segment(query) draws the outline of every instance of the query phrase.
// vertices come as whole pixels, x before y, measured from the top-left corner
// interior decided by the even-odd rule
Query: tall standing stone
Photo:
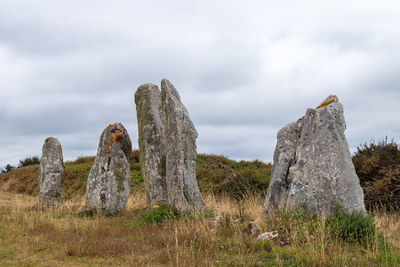
[[[264,209],[267,216],[271,216],[279,210],[292,210],[300,208],[310,213],[325,216],[329,216],[338,209],[344,209],[347,213],[356,210],[365,211],[363,192],[354,168],[344,132],[346,128],[342,105],[336,96],[330,96],[315,109],[308,109],[305,116],[295,122],[290,123],[278,132],[278,139],[274,155],[274,161],[271,174],[271,180],[268,190]]]
[[[123,210],[127,202],[130,193],[131,181],[129,159],[132,148],[131,142],[128,134],[122,123],[114,123],[105,128],[101,136],[96,158],[89,175],[87,184],[86,205],[86,210],[91,211],[116,213]]]
[[[147,195],[147,199],[150,204],[163,203],[168,203],[168,198],[165,174],[166,169],[165,148],[164,114],[162,110],[161,99],[161,93],[157,86],[153,84],[144,84],[138,88],[135,94],[135,100],[137,113],[138,127],[140,160],[142,173],[145,183]]]
[[[179,212],[184,213],[189,213],[195,211],[202,211],[204,207],[204,203],[199,189],[197,184],[196,175],[196,163],[197,155],[196,144],[197,132],[189,116],[188,112],[183,104],[177,91],[173,85],[168,80],[163,79],[161,83],[162,97],[162,103],[165,119],[165,128],[166,140],[165,144],[166,154],[166,181],[168,192],[169,203]]]
[[[62,149],[61,145],[58,139],[50,137],[45,140],[42,150],[42,156],[40,162],[40,174],[38,183],[39,185],[39,200],[41,205],[45,207],[53,207],[61,203],[63,199],[63,193],[62,186],[64,181],[65,175],[65,170],[63,162],[63,158]]]

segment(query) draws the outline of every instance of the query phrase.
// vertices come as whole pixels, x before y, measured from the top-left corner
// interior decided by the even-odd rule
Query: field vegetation
[[[262,209],[264,197],[257,194],[246,198],[242,201],[243,212],[237,201],[233,201],[229,196],[204,195],[207,210],[204,215],[179,216],[165,206],[147,207],[143,190],[132,192],[125,211],[117,216],[106,216],[102,215],[86,216],[82,211],[84,203],[84,197],[76,197],[66,202],[64,206],[53,210],[42,210],[37,204],[37,197],[0,191],[0,266],[56,266],[60,265],[81,266],[93,265],[126,266],[156,265],[179,266],[311,266],[364,266],[368,265],[385,266],[396,266],[400,264],[399,236],[400,224],[399,215],[383,213],[376,214],[372,217],[343,215],[326,219],[308,216],[300,212],[285,213],[268,220],[264,219]],[[275,231],[279,234],[276,239],[254,242],[255,237],[250,235],[248,223],[254,220],[263,231]],[[215,215],[221,216],[220,223],[215,223]]]
[[[263,206],[270,177],[271,165],[258,161],[234,161],[222,156],[200,154],[197,163],[197,178],[206,206],[205,214],[178,215],[167,206],[147,206],[143,181],[140,170],[138,151],[133,151],[130,158],[132,185],[132,192],[124,212],[115,216],[99,215],[89,215],[83,212],[87,177],[95,157],[81,157],[74,161],[66,162],[66,176],[64,184],[65,204],[55,209],[47,210],[40,208],[37,197],[38,192],[37,183],[39,168],[38,162],[21,161],[28,163],[0,176],[0,266],[149,266],[390,266],[400,266],[400,215],[395,204],[399,163],[396,159],[399,148],[397,144],[386,140],[360,146],[353,160],[364,190],[369,211],[369,215],[359,213],[347,214],[341,211],[329,218],[310,216],[300,211],[283,213],[267,220],[263,215]],[[262,232],[272,232],[277,236],[270,240],[255,242],[257,236],[251,234],[250,222],[255,222]],[[380,201],[372,203],[374,191]],[[387,191],[380,183],[391,185]]]

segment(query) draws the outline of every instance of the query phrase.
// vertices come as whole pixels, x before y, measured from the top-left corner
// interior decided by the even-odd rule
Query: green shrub
[[[354,211],[351,213],[347,213],[343,210],[339,210],[336,214],[332,216],[327,218],[326,223],[328,227],[333,238],[341,239],[345,241],[350,242],[356,243],[367,246],[372,244],[376,233],[376,227],[373,220],[371,216],[366,214],[362,211]]]
[[[23,167],[33,165],[40,164],[40,160],[38,156],[34,156],[32,157],[28,157],[24,159],[19,161],[18,167]]]
[[[388,141],[388,137],[377,142],[371,141],[368,145],[367,143],[360,145],[352,158],[357,174],[364,192],[365,203],[368,210],[379,209],[400,211],[400,146],[393,140]]]
[[[163,204],[159,206],[154,208],[150,208],[148,212],[144,214],[143,218],[145,223],[150,224],[159,223],[166,222],[164,221],[171,219],[176,218],[179,216],[178,215],[170,206],[166,204]]]
[[[2,175],[15,169],[15,167],[10,164],[7,164],[5,167],[0,169],[0,175]]]

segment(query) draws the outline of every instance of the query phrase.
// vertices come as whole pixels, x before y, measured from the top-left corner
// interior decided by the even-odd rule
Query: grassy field
[[[38,206],[37,189],[38,165],[19,168],[0,177],[0,266],[400,266],[400,214],[377,213],[365,218],[333,218],[323,219],[296,212],[282,214],[266,221],[263,215],[263,206],[271,165],[260,161],[238,162],[217,155],[199,155],[197,163],[197,176],[206,206],[206,213],[201,215],[179,216],[165,206],[147,207],[137,152],[131,154],[132,192],[124,212],[116,216],[88,215],[82,212],[87,179],[94,157],[82,157],[66,163],[66,178],[64,184],[65,202],[63,206],[53,210],[43,210]],[[262,232],[275,230],[278,235],[275,239],[256,243],[249,229],[249,222],[257,222]],[[220,223],[215,223],[216,215],[221,217]]]
[[[181,218],[165,207],[147,207],[143,190],[132,192],[125,212],[117,216],[106,216],[98,215],[87,217],[81,212],[84,204],[84,197],[77,197],[66,202],[64,206],[54,210],[43,210],[39,208],[37,198],[31,196],[0,191],[0,266],[91,266],[95,265],[116,266],[230,266],[394,266],[398,266],[400,262],[400,219],[399,215],[377,214],[373,217],[379,229],[370,239],[371,243],[361,243],[346,241],[332,233],[325,220],[296,213],[280,215],[268,221],[263,218],[262,209],[264,197],[257,195],[250,196],[239,203],[226,196],[217,196],[208,193],[204,197],[207,209],[205,216],[194,215]],[[249,221],[255,221],[263,231],[278,231],[279,235],[275,240],[254,243],[255,237],[250,235],[248,225]],[[216,215],[220,215],[222,219],[216,226],[212,223]],[[385,233],[385,239],[380,233]]]

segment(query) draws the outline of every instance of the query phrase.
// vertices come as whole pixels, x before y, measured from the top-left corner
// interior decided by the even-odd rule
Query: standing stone
[[[60,143],[58,139],[50,137],[45,140],[42,150],[42,156],[40,162],[40,174],[38,183],[39,185],[39,198],[40,204],[44,207],[54,207],[59,204],[61,204],[63,199],[63,195],[62,186],[64,181],[65,175],[65,169],[63,163],[63,159],[62,148]]]
[[[137,114],[139,142],[139,153],[142,173],[145,183],[148,203],[152,205],[159,203],[168,203],[168,198],[165,174],[166,169],[165,148],[164,114],[162,110],[161,99],[161,93],[157,86],[153,84],[144,84],[138,88],[135,94],[135,99]]]
[[[131,142],[127,131],[121,123],[114,123],[105,128],[101,136],[96,158],[89,175],[87,184],[86,205],[86,210],[91,211],[117,213],[123,210],[127,202],[130,193],[131,181],[129,159],[132,148]]]
[[[342,105],[336,96],[330,96],[315,109],[308,109],[305,116],[295,122],[290,123],[279,131],[277,136],[278,140],[274,154],[274,161],[271,176],[271,180],[268,190],[264,210],[267,216],[273,215],[279,210],[294,210],[300,208],[312,214],[327,216],[331,215],[338,209],[344,209],[347,213],[356,210],[365,211],[363,192],[354,168],[344,132],[346,128]]]
[[[196,144],[197,132],[189,116],[188,112],[183,104],[177,91],[173,85],[168,80],[163,79],[161,83],[162,94],[162,104],[165,116],[165,128],[166,140],[165,144],[166,154],[166,182],[167,186],[169,203],[179,212],[184,213],[189,213],[195,211],[201,212],[204,208],[204,203],[199,189],[197,184],[196,175],[196,161],[197,157]]]

